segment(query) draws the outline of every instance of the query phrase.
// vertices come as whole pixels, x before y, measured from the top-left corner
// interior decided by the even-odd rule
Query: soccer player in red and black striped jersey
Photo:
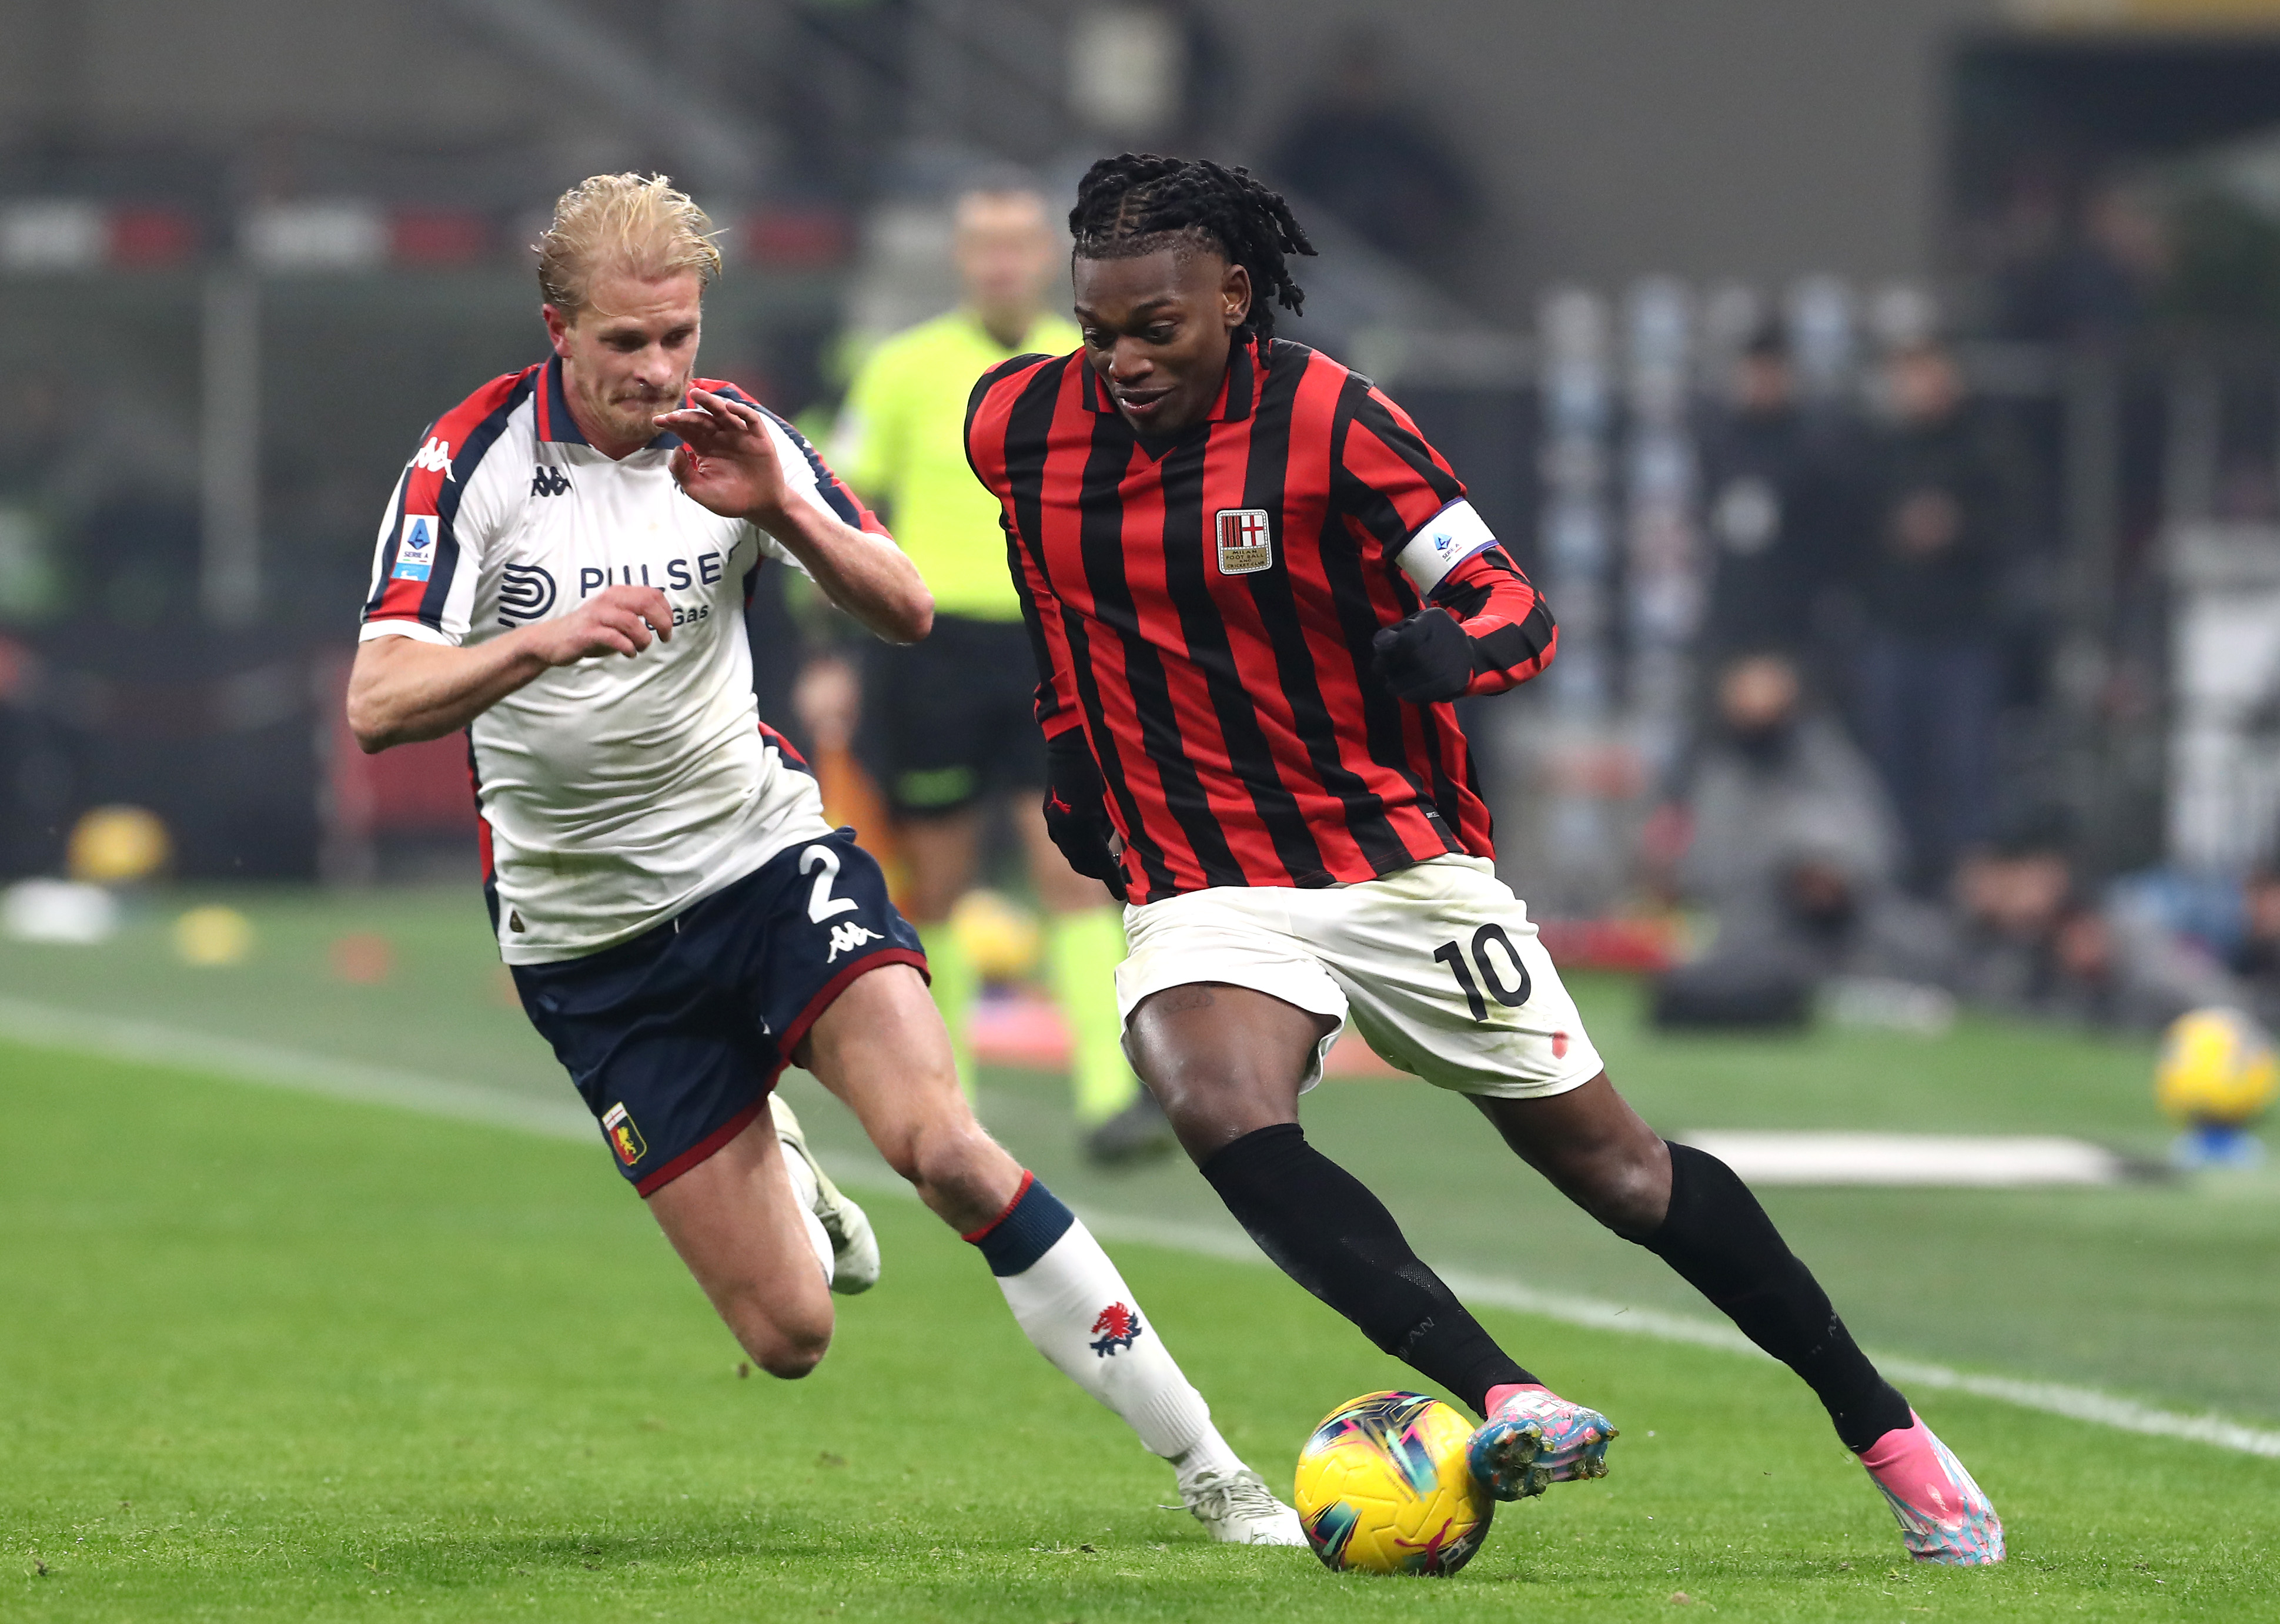
[[[969,404],[968,458],[998,498],[1040,673],[1036,705],[1051,762],[1047,820],[1074,865],[1125,895],[1131,954],[1117,974],[1128,1051],[1205,1176],[1267,1254],[1383,1348],[1454,1391],[1485,1418],[1471,1445],[1475,1473],[1506,1499],[1606,1471],[1606,1419],[1552,1393],[1500,1348],[1413,1251],[1382,1203],[1305,1140],[1297,1105],[1347,1019],[1393,1065],[1470,1097],[1517,1152],[1609,1228],[1657,1253],[1813,1388],[1897,1512],[1912,1553],[1953,1563],[2000,1560],[2001,1527],[1985,1497],[1865,1356],[1743,1182],[1716,1158],[1659,1138],[1615,1092],[1521,904],[1493,874],[1490,822],[1452,699],[1502,692],[1541,671],[1557,649],[1552,616],[1411,419],[1368,381],[1314,350],[1274,337],[1274,304],[1300,308],[1285,257],[1313,250],[1282,199],[1246,175],[1208,162],[1127,154],[1093,165],[1070,218],[1080,351],[1011,360],[983,377]]]

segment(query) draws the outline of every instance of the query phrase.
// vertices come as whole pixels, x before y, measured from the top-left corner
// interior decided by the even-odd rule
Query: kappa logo
[[[553,496],[569,493],[573,489],[571,481],[559,467],[541,466],[535,467],[530,494],[535,496]]]
[[[826,964],[834,963],[843,952],[851,952],[869,942],[885,940],[882,935],[861,924],[850,920],[833,926]]]
[[[603,1117],[603,1126],[612,1149],[624,1166],[631,1168],[646,1155],[646,1145],[623,1104],[620,1103],[613,1105]]]
[[[420,470],[442,473],[447,480],[452,479],[451,444],[439,437],[430,436],[412,461],[411,467]]]
[[[1272,567],[1272,534],[1268,512],[1264,509],[1218,510],[1215,520],[1218,566],[1222,574],[1231,575],[1261,572]]]
[[[1091,1328],[1098,1338],[1089,1344],[1098,1358],[1107,1358],[1120,1350],[1129,1349],[1145,1329],[1136,1312],[1128,1305],[1119,1302],[1111,1304],[1100,1312]]]

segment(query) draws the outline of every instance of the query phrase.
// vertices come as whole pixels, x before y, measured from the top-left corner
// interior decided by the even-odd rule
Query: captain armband
[[[1467,558],[1497,544],[1497,538],[1467,500],[1461,498],[1448,504],[1415,532],[1397,555],[1397,561],[1421,596],[1429,596],[1452,568]]]

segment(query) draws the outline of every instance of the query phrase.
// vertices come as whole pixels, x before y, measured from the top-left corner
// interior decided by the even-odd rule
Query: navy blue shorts
[[[644,1197],[717,1151],[751,1122],[811,1025],[857,976],[890,963],[926,967],[917,933],[891,905],[881,869],[844,827],[826,838],[786,850],[760,868],[637,938],[587,958],[512,969],[525,1011],[566,1067],[600,1125],[625,1176]]]

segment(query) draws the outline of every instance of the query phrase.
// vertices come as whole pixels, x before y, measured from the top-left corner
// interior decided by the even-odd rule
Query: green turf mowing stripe
[[[249,1081],[577,1141],[590,1141],[596,1132],[589,1113],[571,1103],[551,1104],[490,1089],[157,1024],[65,1010],[0,997],[0,1036],[21,1043],[180,1069],[203,1070]],[[1912,1387],[1958,1392],[2122,1431],[2194,1442],[2251,1455],[2280,1459],[2280,1432],[2257,1428],[2218,1414],[2176,1412],[2088,1387],[1961,1371],[1935,1362],[1877,1354],[1878,1363],[1898,1381]],[[1729,1324],[1535,1288],[1508,1278],[1447,1271],[1451,1288],[1475,1302],[1577,1326],[1765,1358]],[[1098,1235],[1252,1266],[1267,1266],[1253,1244],[1234,1228],[1121,1213],[1086,1204],[1077,1209]],[[907,1186],[877,1166],[826,1157],[834,1178],[867,1192],[907,1196]]]

